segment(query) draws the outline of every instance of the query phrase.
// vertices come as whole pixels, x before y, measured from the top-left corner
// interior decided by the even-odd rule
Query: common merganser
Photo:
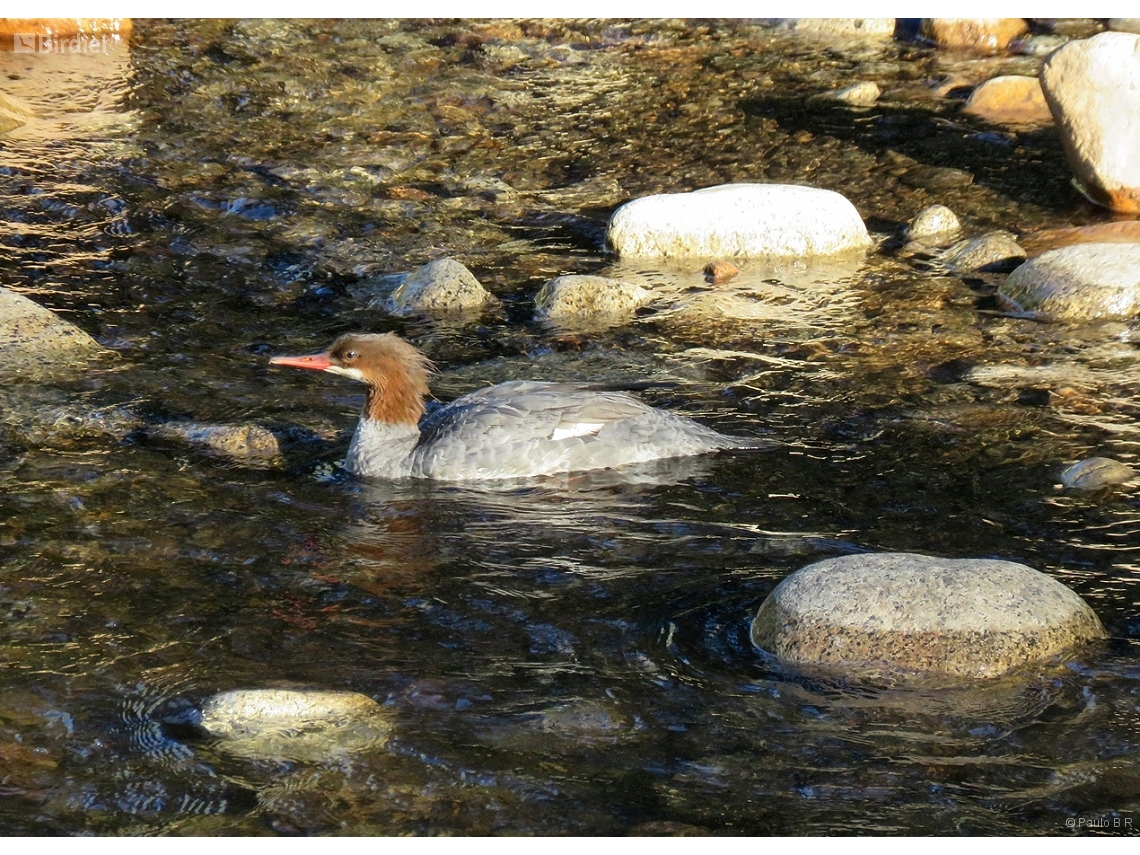
[[[513,381],[472,392],[424,417],[432,364],[420,351],[394,334],[343,334],[324,352],[303,356],[274,356],[269,364],[323,371],[352,378],[367,385],[365,405],[345,459],[346,470],[359,477],[392,479],[421,478],[451,481],[522,478],[623,466],[664,458],[688,456],[747,445],[746,440],[721,434],[684,417],[658,410],[625,393],[550,382]]]

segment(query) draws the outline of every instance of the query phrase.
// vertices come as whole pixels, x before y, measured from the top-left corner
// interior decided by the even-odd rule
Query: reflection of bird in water
[[[350,334],[339,337],[327,351],[307,356],[272,358],[271,364],[318,370],[343,375],[367,384],[366,404],[346,457],[346,467],[354,476],[391,479],[416,478],[457,481],[521,478],[620,467],[668,458],[687,457],[751,444],[740,438],[726,436],[684,417],[659,410],[626,393],[558,383],[515,381],[472,392],[424,418],[430,364],[423,354],[395,335]]]

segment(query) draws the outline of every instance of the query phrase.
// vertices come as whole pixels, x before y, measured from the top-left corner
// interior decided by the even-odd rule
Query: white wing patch
[[[554,429],[551,439],[555,441],[576,437],[595,435],[601,430],[605,423],[595,423],[583,422],[571,425],[568,427],[558,427]]]

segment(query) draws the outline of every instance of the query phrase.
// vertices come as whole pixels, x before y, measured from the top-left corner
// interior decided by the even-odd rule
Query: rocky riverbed
[[[0,52],[0,295],[4,417],[0,423],[0,772],[4,834],[547,834],[1078,833],[1140,823],[1136,793],[1137,589],[1135,176],[1118,152],[1136,56],[1129,21],[1080,20],[844,21],[134,21],[106,51]],[[400,332],[433,359],[440,401],[502,380],[541,379],[632,386],[648,400],[756,442],[759,449],[488,490],[415,483],[356,484],[338,468],[362,399],[358,386],[270,370],[269,355],[317,349],[341,331]],[[977,681],[900,589],[871,577],[854,649],[873,636],[875,680],[860,679],[857,656],[812,663],[819,639],[753,620],[780,583],[826,567],[882,564],[955,614],[977,618],[957,597],[988,600],[969,633],[1008,632]],[[1024,618],[1054,620],[1034,590],[1064,602],[1079,629],[1026,641]],[[957,581],[962,566],[1016,575],[1028,595]],[[900,642],[897,627],[930,635],[921,647]],[[944,570],[943,587],[926,585],[926,567]]]

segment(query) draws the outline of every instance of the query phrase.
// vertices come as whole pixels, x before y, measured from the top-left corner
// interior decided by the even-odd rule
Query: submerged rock
[[[921,239],[943,236],[950,236],[960,231],[960,223],[957,217],[951,209],[942,205],[932,205],[920,211],[911,221],[905,231],[910,238]]]
[[[999,295],[1016,310],[1038,312],[1065,320],[1119,319],[1132,317],[1140,313],[1140,244],[1126,243],[1088,243],[1069,246],[1043,253],[1015,270],[999,289]]]
[[[654,298],[651,292],[637,284],[600,276],[578,275],[563,275],[555,278],[546,283],[535,297],[537,317],[560,323],[570,322],[613,321],[629,317],[638,308],[645,305]]]
[[[1100,620],[1079,596],[1047,575],[1013,562],[985,559],[946,559],[903,553],[835,557],[804,567],[781,582],[761,606],[751,626],[752,643],[787,663],[841,669],[845,675],[861,672],[871,675],[938,675],[959,678],[993,678],[1027,665],[1057,658],[1092,640],[1107,637]]]
[[[465,265],[453,259],[443,258],[430,262],[408,275],[391,296],[389,305],[392,312],[399,315],[422,314],[428,315],[461,313],[481,309],[494,299]]]
[[[867,249],[872,243],[862,220],[853,205],[840,194],[821,189],[790,185],[742,183],[715,186],[688,193],[660,194],[637,199],[620,207],[612,216],[606,234],[607,245],[624,257],[693,257],[806,256],[838,254]]]
[[[857,107],[868,107],[874,105],[882,94],[880,87],[872,81],[861,81],[818,96],[810,100],[817,103],[838,102]]]
[[[1045,125],[1053,123],[1053,117],[1037,77],[1010,75],[996,77],[981,84],[972,93],[963,108],[964,112],[995,124],[1030,125]]]
[[[106,352],[92,337],[47,309],[21,295],[0,286],[0,377],[12,379],[37,380],[79,372],[86,369],[90,361]]]
[[[254,424],[235,425],[221,424],[207,424],[192,422],[170,422],[150,428],[149,433],[158,438],[179,440],[213,454],[238,459],[272,459],[282,454],[276,435],[264,427]]]
[[[1123,484],[1135,478],[1137,474],[1131,467],[1110,458],[1095,457],[1080,461],[1064,469],[1059,476],[1061,484],[1067,489],[1086,491],[1100,490],[1105,487]]]
[[[381,707],[369,697],[354,692],[274,689],[231,690],[212,696],[203,705],[197,723],[203,730],[222,740],[222,745],[229,753],[254,759],[318,762],[385,746],[392,727]]]
[[[1011,234],[1004,232],[993,232],[976,238],[961,241],[948,248],[942,256],[943,263],[953,272],[958,273],[1003,271],[1015,267],[1025,260],[1027,256]]]
[[[1028,25],[1023,18],[929,18],[922,21],[920,33],[941,47],[956,49],[965,49],[990,54],[1003,52],[1012,40],[1028,31]]]
[[[1084,193],[1094,202],[1114,210],[1132,213],[1140,212],[1140,102],[1136,94],[1140,89],[1140,34],[1107,32],[1063,46],[1046,60],[1041,71],[1041,84],[1058,126],[1071,168]]]

